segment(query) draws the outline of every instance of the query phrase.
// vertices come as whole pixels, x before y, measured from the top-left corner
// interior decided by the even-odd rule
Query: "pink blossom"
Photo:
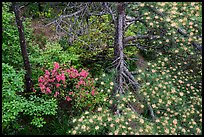
[[[56,75],[56,70],[54,68],[52,71],[51,69],[52,75],[52,76]]]
[[[44,82],[44,79],[41,75],[38,80],[39,84],[40,83]]]
[[[61,80],[64,81],[65,81],[65,76],[63,72],[61,75]]]
[[[47,79],[49,79],[49,75],[47,75],[43,76]]]
[[[85,78],[87,77],[89,73],[85,70],[81,69],[83,70],[79,73],[80,75],[81,76]]]
[[[60,93],[59,92],[55,92],[54,97],[58,97],[56,96]]]
[[[79,85],[76,85],[77,90],[79,87]]]
[[[78,85],[85,85],[85,81],[81,80],[78,82]]]
[[[61,79],[61,75],[57,75],[56,78],[59,83]]]
[[[49,79],[49,82],[54,82],[55,80],[55,78],[51,79]]]
[[[57,88],[61,86],[60,85],[58,82],[56,85]]]
[[[73,100],[68,96],[66,96],[66,100],[69,101]]]
[[[48,83],[48,81],[44,81],[44,83],[42,84],[47,85]]]
[[[51,95],[51,89],[50,91],[49,87],[46,88],[47,93],[50,93]]]
[[[45,74],[48,75],[50,75],[50,72],[47,70],[45,70]]]
[[[69,73],[71,72],[70,69],[66,69],[66,72]]]
[[[73,68],[69,68],[71,69],[66,71],[68,72],[70,78],[77,78],[79,75],[77,70]]]
[[[93,90],[92,89],[91,93],[94,97],[94,94],[95,90]]]
[[[39,84],[39,85],[42,92],[45,88],[45,87],[42,83]]]
[[[37,84],[41,87],[44,85],[41,83]]]
[[[76,73],[78,73],[78,71],[76,69],[72,68],[70,70]]]
[[[69,92],[69,95],[72,95],[73,93],[74,92]]]
[[[59,63],[55,62],[54,63],[54,67],[56,70],[59,69]]]

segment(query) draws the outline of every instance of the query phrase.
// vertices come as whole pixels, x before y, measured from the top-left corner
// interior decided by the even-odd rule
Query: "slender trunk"
[[[115,25],[115,31],[114,44],[114,60],[117,59],[118,53],[118,42],[117,44],[118,38],[118,26],[116,22]],[[117,20],[118,20],[118,19],[117,18]]]
[[[23,59],[24,63],[24,67],[26,71],[25,78],[26,93],[27,92],[31,92],[32,90],[32,85],[31,72],[31,68],[28,56],[27,51],[26,43],[23,28],[24,30],[23,26],[22,21],[20,18],[19,8],[17,4],[15,3],[17,2],[12,2],[12,7],[15,14],[16,21],[18,29],[19,35],[20,45]]]
[[[129,71],[126,65],[125,66],[124,53],[124,34],[125,12],[125,4],[123,3],[118,3],[117,8],[118,12],[116,28],[117,28],[115,34],[116,34],[115,38],[114,49],[115,60],[113,61],[117,63],[116,70],[117,71],[116,75],[116,79],[113,96],[115,93],[119,93],[120,95],[125,94],[124,88],[125,84],[127,86],[131,85],[132,89],[133,92],[136,98],[141,102],[148,105],[148,109],[153,120],[155,120],[154,112],[153,111],[152,107],[148,103],[143,96],[139,94],[138,89],[139,91],[139,84],[137,80],[135,80],[133,76]],[[117,109],[117,104],[116,104],[114,105],[113,106],[113,111],[120,115],[120,110]],[[130,102],[129,101],[128,105],[133,111],[137,113],[138,110],[134,108],[132,103]]]
[[[122,94],[124,92],[123,89],[123,77],[122,75],[124,67],[124,60],[123,45],[123,41],[124,35],[123,37],[124,32],[123,34],[124,30],[124,18],[125,16],[124,3],[119,3],[118,6],[118,21],[117,25],[118,37],[117,42],[118,48],[119,64],[120,64],[118,70],[118,92]]]

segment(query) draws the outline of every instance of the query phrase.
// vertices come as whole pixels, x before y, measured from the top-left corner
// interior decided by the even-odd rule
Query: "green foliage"
[[[99,74],[103,72],[102,68],[107,67],[109,62],[108,62],[113,56],[113,51],[107,47],[113,45],[114,37],[113,38],[114,32],[114,28],[113,24],[110,23],[111,19],[110,19],[109,15],[104,15],[102,16],[91,16],[88,20],[89,28],[88,26],[88,31],[84,34],[78,37],[73,43],[74,48],[79,48],[78,54],[80,59],[82,63],[85,67],[90,68],[90,72],[96,72]]]
[[[25,8],[23,11],[23,16],[29,17],[31,16],[33,18],[52,18],[53,16],[52,11],[53,13],[53,8],[51,8],[49,3],[43,4],[40,2],[30,2]]]
[[[82,116],[75,118],[72,119],[73,127],[71,130],[67,131],[67,134],[76,135],[74,134],[83,135],[122,135],[130,135],[147,134],[151,134],[153,130],[152,125],[154,124],[143,118],[131,111],[131,109],[124,106],[123,110],[124,114],[124,115],[119,116],[114,114],[109,110],[111,109],[103,108],[98,108],[96,113],[86,111]]]
[[[38,128],[37,126],[28,125],[24,126],[23,127],[19,133],[18,131],[18,134],[33,135],[65,135],[68,129],[72,128],[71,119],[72,121],[72,116],[67,115],[68,113],[62,109],[58,109],[57,112],[58,113],[54,116],[47,116],[42,120],[47,123],[43,124],[43,127]],[[36,119],[39,121],[41,120]],[[39,124],[40,126],[40,123]]]
[[[30,56],[30,62],[32,65],[33,70],[32,73],[32,77],[35,82],[36,83],[37,83],[38,77],[43,74],[43,69],[48,69],[52,68],[53,64],[53,62],[59,62],[59,63],[67,66],[68,67],[72,66],[74,67],[78,67],[80,66],[79,61],[79,55],[76,54],[76,50],[73,48],[68,48],[71,50],[66,50],[65,52],[58,42],[53,43],[47,42],[45,48],[46,49],[39,49],[36,45],[36,47],[37,48],[33,49],[33,53]]]
[[[200,72],[202,67],[199,67],[200,57],[197,57],[198,61],[193,68],[189,67],[188,69],[187,64],[193,64],[192,60],[188,60],[189,56],[184,59],[179,57],[179,53],[185,56],[185,53],[191,48],[187,48],[187,51],[183,51],[179,50],[179,52],[171,53],[175,55],[167,55],[165,56],[161,54],[158,55],[158,60],[154,62],[148,64],[147,70],[143,71],[139,69],[139,74],[136,79],[143,85],[140,91],[140,93],[147,97],[155,112],[158,119],[155,128],[157,134],[198,134],[201,128],[202,118],[200,114],[202,113],[201,102],[202,101],[201,96],[201,82],[200,84],[201,77]]]
[[[2,29],[3,27],[2,35],[3,39],[2,40],[2,62],[7,63],[8,63],[13,66],[20,68],[23,64],[19,42],[18,32],[17,27],[15,24],[15,20],[14,13],[9,12],[9,7],[11,4],[7,2],[5,2],[3,3],[2,12]]]
[[[44,118],[40,117],[39,118],[35,116],[34,117],[31,123],[32,124],[38,127],[43,127],[43,124],[47,123],[42,119]]]
[[[23,92],[23,85],[24,85],[23,81],[24,73],[23,71],[17,72],[10,66],[8,64],[2,63],[2,67],[3,75],[2,74],[3,79],[2,96],[3,100],[2,111],[2,123],[3,131],[4,131],[9,127],[11,123],[16,121],[19,114],[20,113],[34,117],[34,119],[31,124],[37,125],[35,126],[41,127],[44,122],[42,116],[53,115],[57,114],[56,113],[57,106],[56,104],[56,100],[52,99],[47,99],[41,98],[34,96],[30,96],[29,100],[19,94],[18,96],[19,92]],[[39,119],[36,118],[38,117]]]
[[[110,74],[109,78],[107,75],[106,78],[104,73],[103,76],[99,78],[96,78],[91,81],[93,81],[93,85],[91,86],[90,84],[90,87],[97,87],[93,90],[89,90],[85,87],[84,87],[77,89],[78,94],[74,94],[77,95],[77,99],[76,97],[75,102],[76,104],[73,106],[77,109],[75,110],[83,110],[83,113],[85,110],[90,111],[90,110],[95,111],[97,107],[101,106],[105,106],[106,107],[110,105],[105,101],[103,100],[108,100],[110,97],[111,90],[113,89],[113,83],[111,79],[112,78]],[[81,97],[81,95],[84,96],[86,97]],[[85,82],[88,83],[90,82]],[[87,94],[88,93],[90,94]]]
[[[16,24],[15,17],[13,12],[9,11],[9,6],[11,6],[11,3],[7,2],[5,2],[3,3],[2,12],[2,29],[3,27],[2,35],[3,39],[2,40],[2,62],[6,63],[14,67],[15,68],[19,69],[23,67],[23,60],[21,51],[20,46],[18,30]],[[31,39],[31,34],[32,30],[30,26],[31,26],[31,20],[27,18],[23,22],[24,30],[26,41],[28,52],[29,55],[29,50],[33,50],[31,49],[34,47],[30,46],[32,40]]]
[[[114,29],[113,24],[110,24],[110,20],[107,14],[102,16],[97,17],[92,15],[88,21],[88,22],[92,22],[91,23],[88,29],[88,32],[83,35],[78,37],[78,40],[74,42],[75,45],[79,45],[85,49],[93,50],[95,51],[99,51],[104,49],[108,46],[113,44],[113,39],[115,38],[111,35],[106,35],[108,32],[108,34],[112,34],[114,33]],[[92,52],[93,54],[97,52]]]
[[[2,86],[3,84],[2,91],[2,124],[3,122],[2,126],[4,130],[9,124],[11,122],[15,120],[19,112],[22,112],[24,107],[24,103],[25,99],[24,98],[20,96],[16,96],[16,93],[24,91],[23,90],[23,84],[24,86],[23,79],[23,75],[24,75],[23,71],[16,73],[16,71],[10,66],[8,64],[2,63],[2,68],[3,76],[2,74],[3,81]]]
[[[46,10],[42,12],[37,12],[37,15],[40,17],[52,18],[53,17],[52,13],[53,9],[51,8],[49,8],[46,12]]]
[[[41,97],[41,98],[36,96],[32,96],[32,94],[27,101],[24,108],[24,114],[27,115],[34,117],[31,123],[32,124],[38,126],[36,127],[41,127],[46,123],[43,118],[42,116],[44,116],[55,115],[57,111],[56,112],[57,108],[57,103],[55,99],[48,99]]]

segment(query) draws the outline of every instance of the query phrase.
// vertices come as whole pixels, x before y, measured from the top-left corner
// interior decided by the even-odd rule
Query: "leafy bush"
[[[2,63],[2,76],[3,80],[2,87],[2,124],[3,130],[13,121],[14,121],[19,113],[20,112],[22,112],[24,108],[24,103],[25,99],[23,97],[15,95],[17,94],[15,93],[22,92],[23,92],[23,84],[24,86],[23,79],[23,75],[24,75],[23,71],[22,71],[18,73],[10,66],[8,64]]]
[[[101,100],[103,100],[107,95],[102,92],[103,91],[99,91],[95,88],[95,84],[94,79],[90,78],[89,75],[88,71],[81,69],[81,72],[73,68],[67,69],[58,65],[60,64],[56,62],[55,61],[53,70],[45,70],[45,74],[42,76],[40,76],[38,80],[40,89],[41,92],[58,98],[61,100],[66,100],[69,102],[73,103],[75,110],[83,111],[85,109],[89,109],[93,110],[96,106],[100,104]]]
[[[10,13],[9,10],[10,3],[6,2],[8,3],[3,3],[2,12],[3,10],[2,17],[2,29],[3,27],[2,35],[3,39],[2,40],[2,62],[7,63],[8,63],[13,66],[18,67],[16,66],[21,67],[23,62],[22,58],[21,53],[19,42],[18,32],[17,27],[15,24],[15,18],[14,13]]]
[[[3,39],[2,40],[2,62],[6,63],[14,67],[15,68],[19,69],[23,67],[23,60],[20,47],[19,37],[18,30],[16,24],[14,13],[9,11],[9,6],[12,4],[8,2],[4,2],[3,4],[2,15],[2,29],[3,27],[2,35]],[[27,20],[23,21],[24,30],[26,41],[27,44],[29,43],[30,45],[31,39],[31,34],[32,30],[30,28],[31,22],[29,19],[25,19]],[[34,48],[31,45],[30,47],[27,45],[27,47],[29,48]]]
[[[33,48],[32,54],[30,56],[30,62],[32,66],[33,70],[32,73],[32,77],[34,81],[34,83],[37,83],[39,75],[43,75],[43,70],[46,68],[52,68],[53,62],[58,62],[67,66],[70,67],[71,65],[75,67],[79,67],[80,66],[79,61],[78,55],[73,50],[69,50],[63,51],[63,48],[57,42],[53,43],[51,43],[47,42],[45,48],[46,49],[39,49],[38,45],[37,47],[36,45],[34,50]]]
[[[41,98],[36,96],[32,96],[32,95],[28,98],[30,99],[26,101],[24,109],[23,114],[30,116],[33,118],[31,122],[32,125],[39,127],[43,127],[44,123],[45,125],[46,123],[43,117],[47,116],[56,115],[57,113],[57,104],[56,100],[51,98],[52,99],[48,99],[41,97]]]
[[[28,115],[35,118],[30,122],[38,127],[41,127],[45,122],[41,120],[43,120],[43,116],[50,115],[55,115],[57,107],[56,100],[52,99],[45,99],[34,96],[30,96],[29,99],[28,99],[18,94],[23,91],[23,87],[24,83],[23,82],[24,72],[22,71],[18,72],[18,73],[10,66],[8,64],[2,63],[3,78],[2,97],[3,98],[2,103],[2,123],[3,131],[6,131],[8,127],[10,127],[12,122],[15,122],[20,113],[24,115]]]

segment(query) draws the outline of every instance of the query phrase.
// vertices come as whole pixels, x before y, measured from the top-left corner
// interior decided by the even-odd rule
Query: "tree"
[[[166,13],[165,12],[163,7],[165,4],[158,3],[146,3],[136,2],[132,3],[130,2],[118,3],[98,2],[84,3],[68,2],[64,10],[63,15],[61,15],[53,21],[47,24],[48,25],[55,24],[57,33],[61,32],[65,33],[68,37],[71,43],[76,40],[85,43],[80,37],[80,36],[85,34],[89,34],[89,27],[91,23],[89,19],[91,16],[95,16],[99,17],[107,14],[111,16],[112,20],[110,23],[115,25],[115,31],[114,46],[108,45],[108,48],[114,48],[113,66],[116,68],[117,76],[116,74],[115,89],[113,95],[119,92],[121,96],[125,94],[125,90],[130,90],[134,91],[135,95],[139,100],[145,104],[148,104],[148,109],[153,119],[155,119],[154,113],[151,105],[147,103],[146,99],[138,93],[140,85],[128,69],[128,65],[126,60],[127,56],[124,54],[124,50],[126,47],[133,46],[144,52],[153,50],[154,54],[165,53],[169,54],[172,48],[176,47],[179,40],[177,39],[182,39],[183,35],[189,42],[185,44],[190,44],[198,50],[202,49],[202,44],[197,44],[201,42],[199,42],[199,37],[189,38],[185,31],[184,26],[181,30],[181,27],[179,28],[177,23],[175,23],[178,19],[182,11],[176,8],[177,4],[173,3],[166,4]],[[89,50],[93,50],[92,44],[87,44]],[[129,103],[129,107],[136,111],[133,107]],[[131,30],[135,34],[128,34]],[[178,3],[182,6],[182,4],[186,6],[185,3]],[[169,22],[170,18],[172,18],[173,22]],[[197,31],[199,36],[201,31]],[[171,4],[173,4],[173,8],[171,9]],[[150,14],[153,14],[151,18],[150,19]],[[135,26],[140,26],[136,29]],[[126,87],[131,87],[129,88],[123,89]]]
[[[17,3],[16,5],[16,2],[12,2],[12,7],[15,14],[16,22],[18,28],[19,36],[21,50],[24,63],[25,71],[26,69],[25,80],[26,92],[31,92],[32,90],[32,80],[31,76],[32,72],[28,56],[26,44],[24,30],[21,18],[20,17],[19,7]]]

